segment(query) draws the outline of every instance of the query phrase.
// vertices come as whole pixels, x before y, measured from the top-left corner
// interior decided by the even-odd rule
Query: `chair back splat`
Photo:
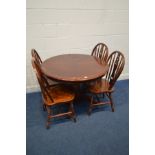
[[[106,45],[103,43],[98,43],[94,48],[91,54],[91,55],[100,59],[100,60],[104,60],[106,62],[108,58],[108,52],[109,54],[108,49],[107,45]]]
[[[35,70],[38,82],[40,86],[40,88],[44,98],[46,99],[48,96],[50,98],[52,102],[53,102],[53,101],[52,97],[48,91],[49,86],[50,87],[48,82],[46,78],[44,76],[39,65],[36,61],[36,60],[32,58],[32,65]]]
[[[39,65],[40,63],[41,65],[42,61],[39,55],[35,49],[32,49],[31,52],[32,58],[34,58]]]
[[[115,52],[111,53],[108,59],[109,70],[108,71],[105,77],[106,77],[106,80],[108,80],[110,84],[110,89],[113,87],[116,81],[120,75],[124,67],[125,63],[125,58],[123,54],[119,51],[113,51]]]

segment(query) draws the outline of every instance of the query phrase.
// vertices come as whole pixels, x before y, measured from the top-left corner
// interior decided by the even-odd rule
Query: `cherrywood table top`
[[[78,54],[63,54],[65,55],[60,55],[52,57],[44,61],[41,65],[42,72],[47,76],[52,79],[57,81],[68,82],[84,82],[94,80],[101,77],[105,75],[108,70],[109,67],[107,63],[103,62],[101,63],[99,59],[94,57],[90,55]]]

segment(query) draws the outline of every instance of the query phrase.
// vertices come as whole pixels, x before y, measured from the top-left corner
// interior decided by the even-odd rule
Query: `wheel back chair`
[[[74,92],[71,88],[67,86],[62,84],[58,84],[50,85],[42,72],[40,67],[34,58],[32,58],[32,65],[35,71],[39,85],[40,85],[42,96],[43,102],[43,106],[45,110],[47,110],[48,115],[47,118],[46,126],[47,130],[50,126],[52,117],[53,118],[63,116],[68,116],[74,120],[74,122],[76,122],[76,118],[74,109],[73,105],[73,101],[75,97],[75,93]],[[65,112],[57,114],[56,115],[52,114],[52,106],[59,105],[61,104],[67,104],[69,108],[68,111],[69,112]]]
[[[89,84],[88,90],[90,93],[91,94],[89,107],[88,110],[88,115],[90,115],[93,108],[100,105],[109,104],[111,105],[112,112],[114,112],[114,106],[112,98],[112,95],[111,95],[114,90],[114,86],[116,81],[120,75],[123,70],[125,63],[125,59],[123,54],[119,51],[114,51],[113,54],[112,52],[108,58],[108,61],[109,69],[105,76],[105,79],[98,80],[90,85]],[[103,102],[99,100],[102,99],[98,96],[102,94],[103,97],[103,99],[105,94],[108,97],[109,101]],[[96,97],[97,101],[93,99],[95,99]]]

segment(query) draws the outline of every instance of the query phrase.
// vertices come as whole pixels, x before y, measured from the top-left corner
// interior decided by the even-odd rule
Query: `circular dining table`
[[[103,61],[102,61],[98,58],[94,57],[90,55],[80,54],[62,54],[64,55],[60,55],[49,58],[44,61],[41,65],[41,69],[44,74],[49,78],[55,81],[73,83],[82,83],[95,80],[105,75],[108,70],[109,67],[107,63]]]

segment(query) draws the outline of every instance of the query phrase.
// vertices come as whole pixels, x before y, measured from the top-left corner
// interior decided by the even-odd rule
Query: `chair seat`
[[[64,103],[69,102],[73,100],[74,100],[75,96],[75,94],[72,88],[62,85],[58,84],[53,87],[51,87],[49,92],[52,97],[52,98],[54,102],[52,102],[50,98],[48,97],[50,96],[43,97],[43,99],[46,105],[50,105],[48,106],[53,105],[59,103]]]
[[[110,87],[109,81],[108,81],[104,79],[99,80],[101,81],[96,81],[96,82],[91,84],[89,87],[89,92],[97,94],[99,93],[103,93],[110,92],[114,91],[113,87],[111,90]]]

